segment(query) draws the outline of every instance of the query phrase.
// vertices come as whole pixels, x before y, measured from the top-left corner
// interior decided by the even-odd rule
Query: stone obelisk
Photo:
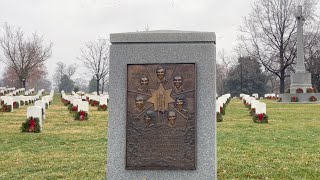
[[[307,72],[306,73],[304,62],[304,52],[303,33],[303,26],[305,19],[302,14],[302,7],[300,4],[297,8],[296,16],[297,24],[297,57],[296,72],[291,74],[291,80],[290,93],[296,93],[296,89],[299,88],[303,89],[303,92],[306,92],[306,89],[312,87],[311,80],[311,74]]]

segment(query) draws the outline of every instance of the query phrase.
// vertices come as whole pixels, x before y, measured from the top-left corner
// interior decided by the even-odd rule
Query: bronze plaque
[[[137,64],[127,66],[127,113],[126,136],[126,169],[135,170],[158,170],[162,169],[169,170],[194,170],[196,167],[196,80],[196,70],[194,62],[186,64]]]

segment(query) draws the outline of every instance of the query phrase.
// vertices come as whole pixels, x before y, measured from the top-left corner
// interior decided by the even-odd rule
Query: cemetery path
[[[224,123],[228,123],[229,122],[233,124],[236,123],[246,123],[246,122],[251,120],[251,116],[250,116],[248,108],[246,108],[242,101],[238,99],[232,99],[228,105],[227,106],[225,111],[225,115],[223,117],[223,121]]]

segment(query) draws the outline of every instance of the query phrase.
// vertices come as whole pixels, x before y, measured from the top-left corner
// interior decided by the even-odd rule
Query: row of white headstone
[[[258,100],[257,101],[255,97],[251,97],[250,95],[244,94],[240,94],[240,99],[241,97],[243,102],[244,101],[250,105],[251,105],[251,109],[255,108],[255,114],[267,114],[267,113],[266,109],[267,111],[266,103],[260,102]]]
[[[50,95],[44,96],[41,97],[41,100],[39,100],[35,101],[34,106],[31,106],[27,108],[27,118],[33,117],[34,118],[39,118],[40,130],[42,130],[43,122],[46,118],[46,107],[50,108],[49,107],[49,105],[52,103],[53,99],[54,92],[53,89],[50,93]],[[43,91],[41,90],[42,92],[40,93],[43,93]]]
[[[100,96],[93,93],[94,94],[85,94],[86,98],[90,100],[98,101],[100,106],[102,105],[106,105],[107,107],[109,99],[109,95],[107,93],[105,94],[101,94]]]
[[[33,102],[40,99],[40,97],[42,94],[44,90],[40,90],[37,95],[31,96],[26,96],[20,95],[18,96],[14,96],[11,94],[10,93],[5,95],[6,96],[0,96],[0,100],[5,106],[5,104],[11,106],[11,112],[13,112],[13,106],[14,102],[18,103],[19,108],[25,104],[30,102],[31,101]],[[23,104],[21,103],[22,101],[23,103]]]
[[[0,92],[7,91],[11,92],[15,90],[15,88],[14,87],[10,88],[4,87],[0,87]]]
[[[96,92],[90,93],[92,94],[87,94],[81,91],[77,92],[72,91],[72,95],[77,98],[80,98],[84,100],[91,100],[98,101],[99,103],[99,105],[106,105],[106,106],[108,105],[109,97],[108,93],[107,92],[99,95],[98,96]]]
[[[66,95],[64,91],[61,91],[62,98],[70,102],[73,106],[73,107],[77,107],[78,111],[78,112],[83,111],[87,112],[88,114],[89,112],[89,104],[86,100],[81,98],[82,97],[76,94],[74,95],[75,94],[70,95]]]
[[[277,95],[274,93],[269,93],[271,94],[266,94],[265,93],[264,98],[276,98],[280,96],[278,95]]]
[[[216,112],[221,113],[222,113],[221,110],[221,108],[224,108],[227,102],[231,97],[231,94],[225,94],[221,96],[216,100]]]
[[[9,88],[1,87],[0,90],[0,97],[1,95],[4,96],[4,95],[15,96],[21,94],[25,92],[25,88],[21,88],[17,89],[13,88]]]

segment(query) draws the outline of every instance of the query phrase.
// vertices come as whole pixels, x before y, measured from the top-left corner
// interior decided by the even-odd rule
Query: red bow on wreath
[[[80,119],[83,120],[84,120],[85,116],[85,112],[84,111],[80,111]]]
[[[34,132],[35,130],[36,121],[33,119],[31,119],[30,122],[29,130],[30,132]]]
[[[264,115],[263,114],[259,114],[259,121],[262,122]]]
[[[224,112],[223,111],[223,107],[220,106],[220,113]]]

